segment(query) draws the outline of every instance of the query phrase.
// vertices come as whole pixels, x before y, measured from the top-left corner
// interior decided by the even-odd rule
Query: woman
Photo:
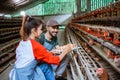
[[[44,70],[46,70],[46,73],[43,73],[41,69],[37,67],[38,60],[40,62],[45,62],[49,64],[56,64],[58,65],[59,63],[68,52],[70,52],[71,48],[70,46],[73,44],[70,44],[66,45],[66,49],[58,56],[54,56],[47,51],[44,47],[35,40],[35,38],[39,37],[42,32],[43,27],[42,25],[42,21],[29,17],[30,16],[25,16],[24,18],[23,16],[22,28],[21,26],[20,34],[22,39],[19,44],[17,48],[16,49],[16,60],[14,66],[15,67],[11,70],[10,75],[10,80],[55,80],[53,71],[51,67],[49,65],[45,64],[41,67]],[[44,76],[45,74],[45,78]]]

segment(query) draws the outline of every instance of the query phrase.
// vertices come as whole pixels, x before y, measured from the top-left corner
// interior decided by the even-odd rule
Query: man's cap
[[[60,26],[60,24],[55,20],[50,20],[45,24],[48,26]]]

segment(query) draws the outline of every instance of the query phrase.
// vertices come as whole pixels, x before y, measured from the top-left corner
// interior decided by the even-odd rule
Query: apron
[[[55,47],[55,43],[53,44],[48,43],[45,39],[45,41],[43,45],[48,51],[50,51]]]
[[[40,69],[40,68],[37,67],[36,64],[37,66],[37,61],[35,60],[33,61],[28,65],[26,67],[20,68],[16,68],[14,65],[14,67],[11,71],[9,75],[9,80],[46,80],[43,73]]]
[[[46,40],[45,40],[44,44],[43,44],[45,48],[49,51],[50,51],[55,47],[55,43],[53,44],[48,43]],[[55,72],[58,66],[53,64],[51,64],[51,66],[53,70]],[[54,73],[54,74],[55,74],[56,73]]]

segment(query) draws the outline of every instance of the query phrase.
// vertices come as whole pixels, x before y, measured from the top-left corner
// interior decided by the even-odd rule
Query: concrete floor
[[[9,73],[12,68],[11,64],[5,71],[0,74],[0,80],[9,80],[8,75],[9,77]]]

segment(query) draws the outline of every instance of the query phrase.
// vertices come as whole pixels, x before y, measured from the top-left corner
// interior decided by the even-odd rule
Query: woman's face
[[[36,38],[37,38],[41,35],[43,30],[42,29],[42,24],[37,28],[36,33]]]

